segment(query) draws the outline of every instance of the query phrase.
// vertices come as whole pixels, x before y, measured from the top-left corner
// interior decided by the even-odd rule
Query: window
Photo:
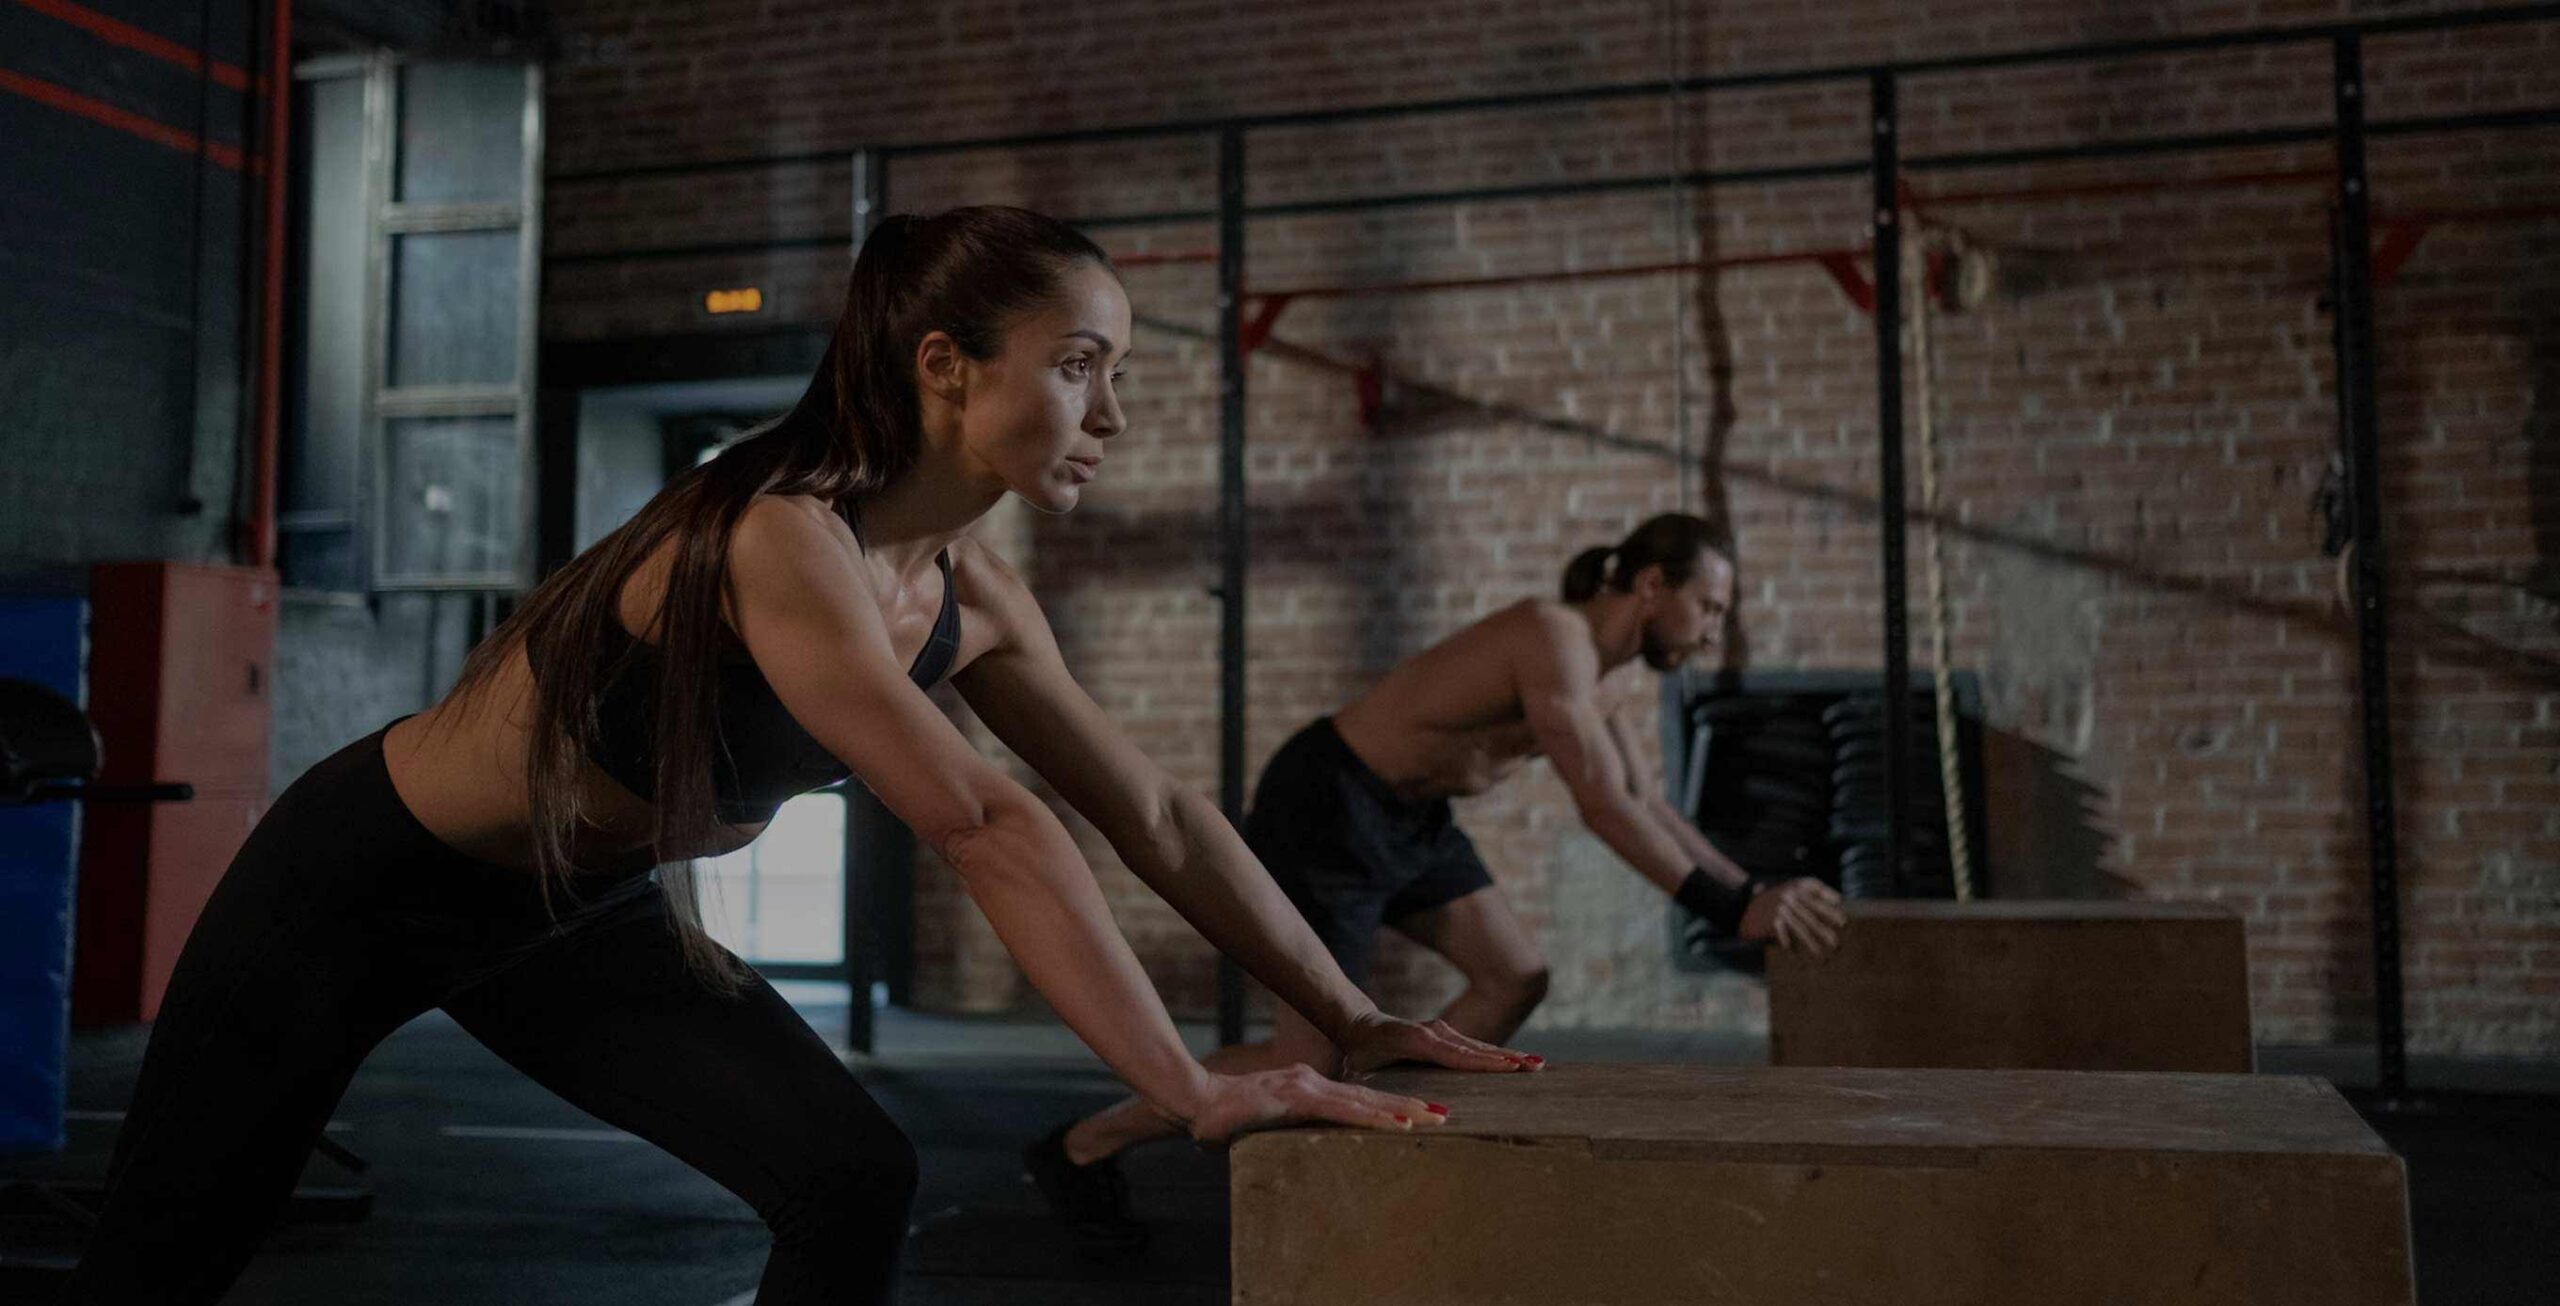
[[[378,54],[313,61],[297,69],[298,319],[291,423],[285,438],[281,564],[289,587],[321,591],[514,591],[530,579],[534,475],[531,452],[539,261],[540,69],[518,63],[414,61]]]
[[[844,958],[844,886],[848,807],[844,793],[823,791],[786,801],[767,830],[746,848],[703,862],[700,877],[706,926],[714,938],[753,965],[840,965]]]

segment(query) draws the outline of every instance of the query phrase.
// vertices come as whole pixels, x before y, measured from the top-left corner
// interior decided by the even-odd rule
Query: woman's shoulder
[[[963,535],[953,541],[948,550],[952,565],[952,582],[955,593],[964,606],[1000,611],[1024,604],[1037,605],[1027,585],[1011,565],[997,550],[973,536]]]
[[[812,495],[769,494],[756,496],[742,512],[730,537],[728,552],[732,568],[758,568],[841,558],[854,541],[848,525],[829,503]]]
[[[852,533],[846,516],[834,502],[816,495],[795,493],[760,493],[748,502],[739,519],[739,529],[743,530],[752,522],[765,524],[769,528],[779,525],[815,530],[831,536],[839,530],[849,537]]]
[[[962,611],[966,645],[987,650],[1011,646],[1028,636],[1028,645],[1035,647],[1051,639],[1046,618],[1032,590],[998,550],[973,537],[963,536],[949,548],[953,563],[953,588]]]

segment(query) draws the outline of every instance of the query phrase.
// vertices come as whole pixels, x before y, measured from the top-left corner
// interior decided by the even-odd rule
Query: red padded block
[[[174,803],[95,802],[84,812],[73,985],[73,1020],[85,1025],[149,1020],[156,1012],[176,957],[204,902],[264,807],[277,589],[272,571],[163,561],[101,564],[91,574],[90,711],[103,745],[101,782],[122,785],[185,783],[196,787],[193,801]]]

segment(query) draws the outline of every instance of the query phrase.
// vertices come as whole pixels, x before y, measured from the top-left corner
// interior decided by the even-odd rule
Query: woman
[[[1142,1098],[1203,1143],[1301,1119],[1403,1129],[1442,1118],[1430,1104],[1294,1071],[1222,1076],[1191,1058],[1120,935],[1065,829],[1042,803],[973,750],[922,691],[946,673],[993,731],[1099,828],[1130,866],[1218,946],[1334,1040],[1355,1070],[1406,1058],[1471,1070],[1534,1069],[1533,1059],[1382,1014],[1344,977],[1215,808],[1146,759],[1068,676],[1038,605],[1012,571],[962,533],[1010,491],[1049,513],[1071,509],[1124,426],[1114,384],[1130,338],[1131,310],[1105,255],[1072,228],[1018,209],[975,208],[886,221],[863,247],[825,361],[795,410],[672,483],[634,518],[547,581],[480,647],[445,700],[338,752],[288,787],[245,844],[186,946],[146,1056],[93,1242],[75,1278],[75,1302],[213,1301],[238,1274],[364,1054],[407,1019],[434,1007],[570,1103],[665,1148],[749,1201],[775,1232],[758,1303],[886,1300],[916,1178],[913,1147],[788,1004],[704,934],[683,860],[745,845],[786,797],[856,775],[953,866],[1022,969],[1069,1026]]]

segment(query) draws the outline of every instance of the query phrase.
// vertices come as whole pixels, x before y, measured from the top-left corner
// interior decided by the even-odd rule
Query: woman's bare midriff
[[[517,649],[481,691],[449,699],[392,727],[384,741],[385,760],[395,791],[423,826],[454,850],[480,861],[531,869],[535,860],[525,776],[529,739],[531,675],[524,654]],[[585,870],[618,874],[689,856],[715,856],[743,846],[762,832],[762,825],[721,828],[706,847],[663,850],[652,849],[653,807],[589,763],[582,765],[580,803],[587,820],[572,844],[572,859]]]
[[[385,757],[396,792],[427,829],[457,851],[483,861],[531,869],[535,859],[525,775],[529,750],[533,682],[528,659],[518,647],[487,682],[472,693],[450,696],[430,709],[395,725],[385,737]],[[591,763],[583,763],[579,782],[584,827],[571,842],[572,859],[585,870],[617,873],[688,857],[715,856],[743,847],[763,832],[764,824],[717,827],[701,847],[663,849],[652,847],[655,808]],[[618,615],[626,633],[643,639],[663,595],[675,543],[668,540],[632,571],[619,597]],[[929,637],[943,598],[938,587],[903,591],[885,618],[904,662],[911,661]],[[841,545],[859,562],[849,530]]]
[[[536,861],[526,785],[533,684],[529,661],[521,647],[511,651],[497,673],[475,692],[449,696],[430,709],[395,725],[384,738],[385,759],[395,791],[424,827],[453,849],[479,860],[531,870]],[[708,847],[657,851],[651,845],[653,806],[590,763],[583,763],[579,784],[584,827],[571,842],[572,859],[584,869],[618,874],[689,856],[715,856],[744,846],[762,832],[763,825],[724,828]],[[634,568],[618,597],[618,616],[626,633],[641,639],[663,597],[675,543],[670,539]]]

